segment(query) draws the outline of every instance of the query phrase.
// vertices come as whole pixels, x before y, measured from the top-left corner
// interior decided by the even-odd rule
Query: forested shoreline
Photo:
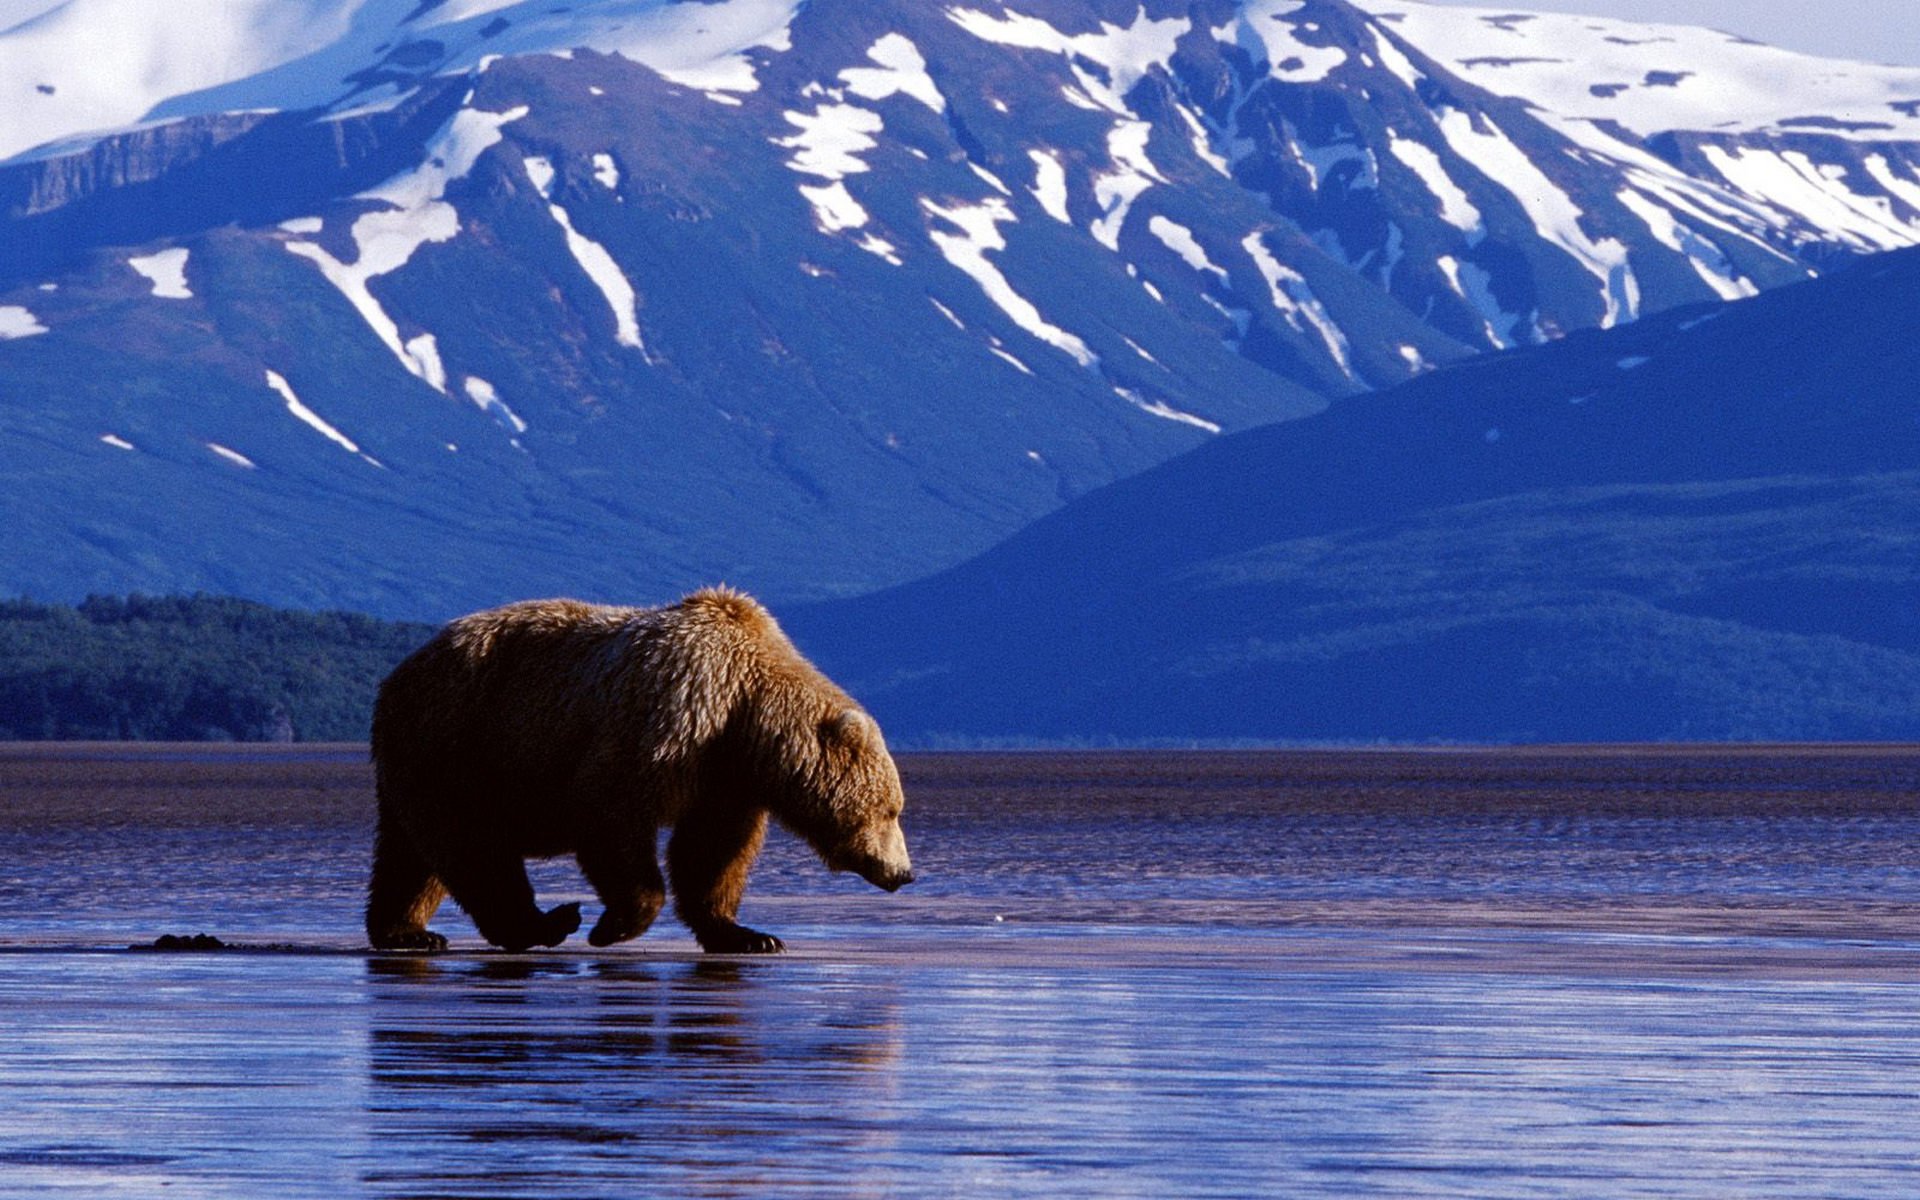
[[[23,600],[0,601],[0,740],[363,741],[377,684],[389,670],[432,633],[431,626],[386,621],[356,613],[293,611],[233,598],[204,596],[164,597],[90,597],[76,607]]]

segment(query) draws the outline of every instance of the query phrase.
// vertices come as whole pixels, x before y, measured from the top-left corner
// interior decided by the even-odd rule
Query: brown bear
[[[511,950],[557,945],[580,926],[579,904],[538,909],[524,859],[572,854],[605,907],[588,940],[605,947],[644,933],[664,903],[666,885],[656,857],[657,831],[670,826],[666,863],[678,914],[707,952],[774,952],[780,939],[741,926],[734,919],[770,814],[809,843],[831,870],[854,872],[890,892],[914,879],[899,819],[904,800],[897,770],[874,720],[800,654],[766,610],[744,593],[716,587],[651,610],[552,600],[518,603],[456,619],[394,670],[380,688],[371,728],[379,812],[365,924],[374,948],[443,950],[447,940],[425,926],[449,892],[489,942]]]

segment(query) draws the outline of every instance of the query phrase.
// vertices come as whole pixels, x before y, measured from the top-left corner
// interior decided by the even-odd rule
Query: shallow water
[[[785,936],[793,952],[769,959],[705,959],[670,921],[626,949],[511,956],[484,952],[454,908],[438,919],[458,952],[430,958],[360,954],[355,935],[370,816],[361,750],[193,753],[0,748],[0,1195],[916,1195],[1901,1196],[1920,1186],[1920,752],[1885,750],[911,756],[903,761],[918,884],[894,897],[825,873],[789,839],[776,838],[756,874],[742,919]],[[159,934],[207,931],[242,948],[200,955],[129,951]],[[592,900],[566,863],[536,872],[544,898]]]

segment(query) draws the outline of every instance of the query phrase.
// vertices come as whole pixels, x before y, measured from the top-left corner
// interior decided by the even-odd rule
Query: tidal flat
[[[487,951],[451,903],[436,922],[455,948],[434,957],[366,953],[358,930],[373,806],[364,747],[0,745],[0,1194],[11,1196],[982,1196],[1913,1197],[1920,1182],[1920,747],[1796,747],[902,755],[917,883],[894,896],[824,870],[795,839],[776,832],[753,878],[741,919],[786,938],[789,953],[761,958],[705,957],[670,916],[634,944],[511,955]],[[570,862],[536,867],[543,902],[595,901]],[[201,932],[229,948],[177,953],[129,948]]]

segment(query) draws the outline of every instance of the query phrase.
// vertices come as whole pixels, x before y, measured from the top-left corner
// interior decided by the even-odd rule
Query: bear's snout
[[[878,858],[867,858],[849,865],[852,871],[871,884],[891,893],[914,881],[915,875],[909,864],[891,862]]]

